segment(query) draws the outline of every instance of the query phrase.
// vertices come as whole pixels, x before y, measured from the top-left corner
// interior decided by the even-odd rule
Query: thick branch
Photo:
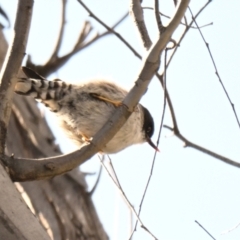
[[[19,0],[18,5],[17,14],[14,27],[14,36],[12,44],[9,48],[0,76],[0,84],[1,82],[0,91],[0,154],[4,153],[7,132],[7,128],[10,117],[11,112],[12,100],[14,91],[14,87],[17,81],[17,74],[22,62],[22,60],[25,54],[26,44],[28,39],[28,35],[31,21],[33,4],[33,0]]]
[[[179,7],[179,12],[177,11],[172,21],[160,38],[150,51],[148,55],[143,62],[143,66],[141,70],[138,78],[134,86],[123,101],[123,105],[116,109],[114,114],[94,137],[90,144],[75,152],[62,156],[45,159],[40,159],[40,161],[24,159],[14,159],[10,157],[4,157],[3,160],[6,165],[9,169],[10,174],[13,180],[20,181],[43,179],[64,173],[76,167],[87,160],[97,152],[101,150],[111,139],[123,125],[134,110],[135,107],[138,103],[141,97],[145,92],[152,78],[159,66],[159,56],[167,44],[176,28],[180,22],[184,14],[190,0],[182,0]]]

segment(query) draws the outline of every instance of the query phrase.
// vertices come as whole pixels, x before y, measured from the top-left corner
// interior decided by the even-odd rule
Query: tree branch
[[[102,159],[100,159],[102,165],[117,188],[117,189],[122,196],[125,201],[127,205],[131,211],[135,216],[141,225],[142,228],[156,240],[158,240],[157,239],[151,231],[145,226],[140,218],[139,214],[137,212],[134,207],[131,203],[123,190],[123,189],[118,178],[115,170],[113,166],[112,161],[108,155],[109,161],[110,169],[107,168]]]
[[[202,147],[190,141],[181,134],[180,132],[176,133],[174,131],[174,128],[170,127],[171,126],[164,125],[164,127],[174,132],[175,135],[177,137],[184,142],[186,148],[187,147],[191,147],[202,152],[207,154],[224,162],[233,166],[240,168],[240,162],[237,162],[221,155],[216,153],[212,151]]]
[[[186,26],[190,26],[191,30],[192,29],[198,29],[197,27],[188,25],[185,21],[185,23],[181,22],[180,24]],[[203,28],[208,26],[213,25],[213,22],[210,22],[210,23],[199,26],[199,28]],[[160,12],[157,13],[164,17],[170,19],[171,19],[171,17]],[[142,9],[150,10],[154,10],[155,12],[155,8],[149,7],[142,7]],[[208,1],[211,2],[211,1],[212,0]]]
[[[220,83],[225,94],[230,104],[236,120],[239,128],[240,128],[240,122],[237,113],[235,109],[234,103],[233,103],[227,90],[224,84],[217,68],[216,62],[215,61],[211,50],[210,49],[209,42],[208,44],[198,24],[195,19],[190,7],[188,8],[191,14],[193,20],[196,25],[204,43],[205,43],[206,46],[210,57],[213,65],[214,66],[215,74],[217,75],[219,82]]]
[[[178,6],[174,17],[167,27],[163,34],[161,34],[161,36],[159,40],[157,42],[152,48],[149,55],[148,56],[148,60],[151,62],[156,62],[159,57],[159,52],[161,53],[164,49],[166,45],[164,45],[166,41],[167,42],[167,44],[171,37],[173,32],[177,27],[180,24],[181,20],[183,17],[190,0],[182,0]]]
[[[61,24],[60,28],[59,35],[55,48],[53,51],[52,57],[52,59],[54,55],[56,58],[58,54],[62,44],[64,31],[66,22],[66,6],[67,0],[62,0],[62,7],[61,20]]]
[[[112,29],[114,28],[111,28],[101,20],[86,6],[81,0],[77,0],[89,14],[89,16],[90,16],[94,19],[104,27],[111,33],[112,33],[118,37],[136,56],[140,56],[139,55],[136,51],[122,36],[117,32]],[[115,24],[114,27],[116,27]]]
[[[141,5],[140,0],[131,0],[130,3],[130,8],[129,12],[132,17],[133,21],[134,22],[138,32],[142,41],[142,43],[146,50],[149,50],[152,44],[152,42],[149,36],[145,23],[143,15],[143,11]]]
[[[15,85],[17,81],[17,74],[22,62],[25,52],[31,20],[33,4],[33,0],[19,0],[18,5],[17,13],[14,28],[14,38],[11,46],[9,46],[8,52],[4,62],[0,76],[0,84],[1,82],[0,91],[0,155],[4,153],[5,146],[7,133],[7,127],[9,122],[11,111],[12,101],[14,90]]]
[[[28,159],[9,157],[6,156],[2,157],[4,164],[8,167],[10,175],[14,181],[22,181],[44,179],[64,173],[76,167],[90,158],[97,152],[104,148],[104,147],[123,125],[134,110],[139,101],[146,90],[151,80],[159,66],[159,59],[160,55],[170,39],[174,31],[180,22],[184,14],[190,0],[182,0],[174,17],[165,31],[151,49],[143,62],[143,65],[138,78],[135,84],[123,101],[123,105],[117,108],[114,114],[94,137],[90,144],[72,153],[66,155],[44,159],[38,159],[41,161],[37,161],[33,159]]]
[[[57,70],[65,64],[66,64],[69,59],[79,52],[92,44],[96,41],[105,36],[111,33],[115,34],[116,35],[121,38],[121,35],[114,31],[113,29],[117,27],[127,16],[127,14],[125,14],[122,18],[117,21],[112,27],[108,27],[107,25],[102,22],[101,21],[101,25],[102,23],[107,26],[107,31],[104,32],[100,34],[96,33],[91,39],[86,42],[85,40],[87,39],[89,35],[92,30],[92,27],[88,21],[84,22],[82,29],[80,32],[79,36],[74,46],[71,51],[60,57],[58,56],[58,52],[54,51],[48,61],[47,64],[41,65],[36,65],[32,62],[30,57],[29,57],[26,65],[34,70],[44,76],[47,76],[53,72],[57,71]],[[64,31],[60,30],[58,42],[62,42],[61,37],[62,39],[61,31]],[[91,13],[91,15],[94,19],[98,20],[98,18],[88,9]],[[124,37],[120,40],[124,41]],[[63,25],[61,25],[61,29],[63,28]],[[62,21],[62,24],[64,24],[64,21]],[[130,45],[127,47],[131,47]]]
[[[168,90],[166,90],[166,95],[167,101],[169,108],[173,124],[174,133],[177,134],[179,133],[179,129],[178,125],[177,120],[173,106]],[[169,59],[167,63],[164,71],[161,75],[158,73],[156,73],[157,78],[158,78],[162,86],[163,87],[164,87],[163,80],[163,76],[165,71],[167,71],[167,69],[169,66],[174,55],[178,49],[178,48],[179,47],[175,47],[172,54]],[[184,32],[180,38],[180,39],[177,44],[177,46],[179,46],[182,41],[194,22],[193,20],[192,20],[189,25],[185,28]],[[208,5],[211,1],[212,0],[209,0],[198,12],[194,17],[195,20],[200,14]]]
[[[154,0],[155,2],[154,7],[154,11],[157,24],[159,33],[160,34],[163,32],[165,28],[164,28],[162,23],[160,14],[159,13],[159,0]]]
[[[204,5],[197,13],[192,20],[189,25],[187,25],[184,31],[184,32],[180,38],[180,39],[177,44],[179,47],[180,45],[180,44],[191,27],[192,28],[193,28],[192,25],[194,23],[194,19],[196,19],[202,12],[212,1],[213,0],[208,0]],[[167,64],[166,69],[168,68],[174,55],[178,49],[177,46],[173,51],[173,52],[169,59]]]

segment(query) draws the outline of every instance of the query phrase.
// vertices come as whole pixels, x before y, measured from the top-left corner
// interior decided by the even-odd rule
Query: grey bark
[[[0,239],[8,240],[15,239],[42,239],[50,239],[42,229],[42,225],[50,237],[55,240],[66,239],[102,239],[104,240],[108,238],[101,224],[90,196],[87,191],[87,188],[83,174],[77,169],[64,175],[49,180],[32,182],[27,182],[20,185],[18,182],[17,186],[26,200],[30,201],[35,213],[35,217],[30,211],[26,211],[27,207],[20,195],[12,186],[13,184],[4,169],[0,165],[0,194],[5,197],[0,197]],[[59,149],[54,143],[54,137],[45,120],[41,115],[35,102],[31,99],[15,96],[14,97],[12,112],[8,129],[7,142],[7,154],[13,154],[17,157],[30,157],[37,158],[56,155],[61,153]],[[7,48],[7,44],[1,30],[0,32],[0,65],[1,65]]]

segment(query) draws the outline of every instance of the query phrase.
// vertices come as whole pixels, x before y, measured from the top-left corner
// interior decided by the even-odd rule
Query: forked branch
[[[162,52],[168,43],[174,31],[179,24],[185,12],[190,0],[182,0],[177,10],[175,15],[169,25],[161,36],[153,46],[146,57],[143,61],[143,64],[134,87],[130,91],[124,100],[122,106],[118,107],[113,115],[95,136],[90,144],[75,152],[62,156],[36,160],[10,157],[4,156],[2,159],[5,165],[8,167],[10,175],[14,181],[22,181],[44,179],[64,173],[76,167],[80,164],[86,161],[103,148],[123,125],[134,110],[140,99],[145,92],[151,80],[159,66],[159,60]]]

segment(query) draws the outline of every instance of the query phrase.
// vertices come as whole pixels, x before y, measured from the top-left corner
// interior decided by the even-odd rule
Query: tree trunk
[[[87,187],[84,176],[77,168],[67,174],[43,181],[28,182],[16,184],[18,190],[50,237],[55,240],[66,239],[89,239],[104,240],[108,238],[100,222],[94,206],[91,199],[91,195],[87,192]],[[12,109],[12,113],[8,129],[7,148],[7,154],[13,154],[17,157],[32,157],[36,158],[56,155],[61,153],[59,149],[54,143],[54,137],[44,118],[40,113],[34,100],[19,96],[15,96]],[[26,209],[27,207],[20,195],[16,190],[3,167],[0,164],[0,238],[5,240],[18,239],[40,240],[49,238],[32,213]],[[0,31],[0,66],[1,68],[6,52],[7,44],[2,32]]]

